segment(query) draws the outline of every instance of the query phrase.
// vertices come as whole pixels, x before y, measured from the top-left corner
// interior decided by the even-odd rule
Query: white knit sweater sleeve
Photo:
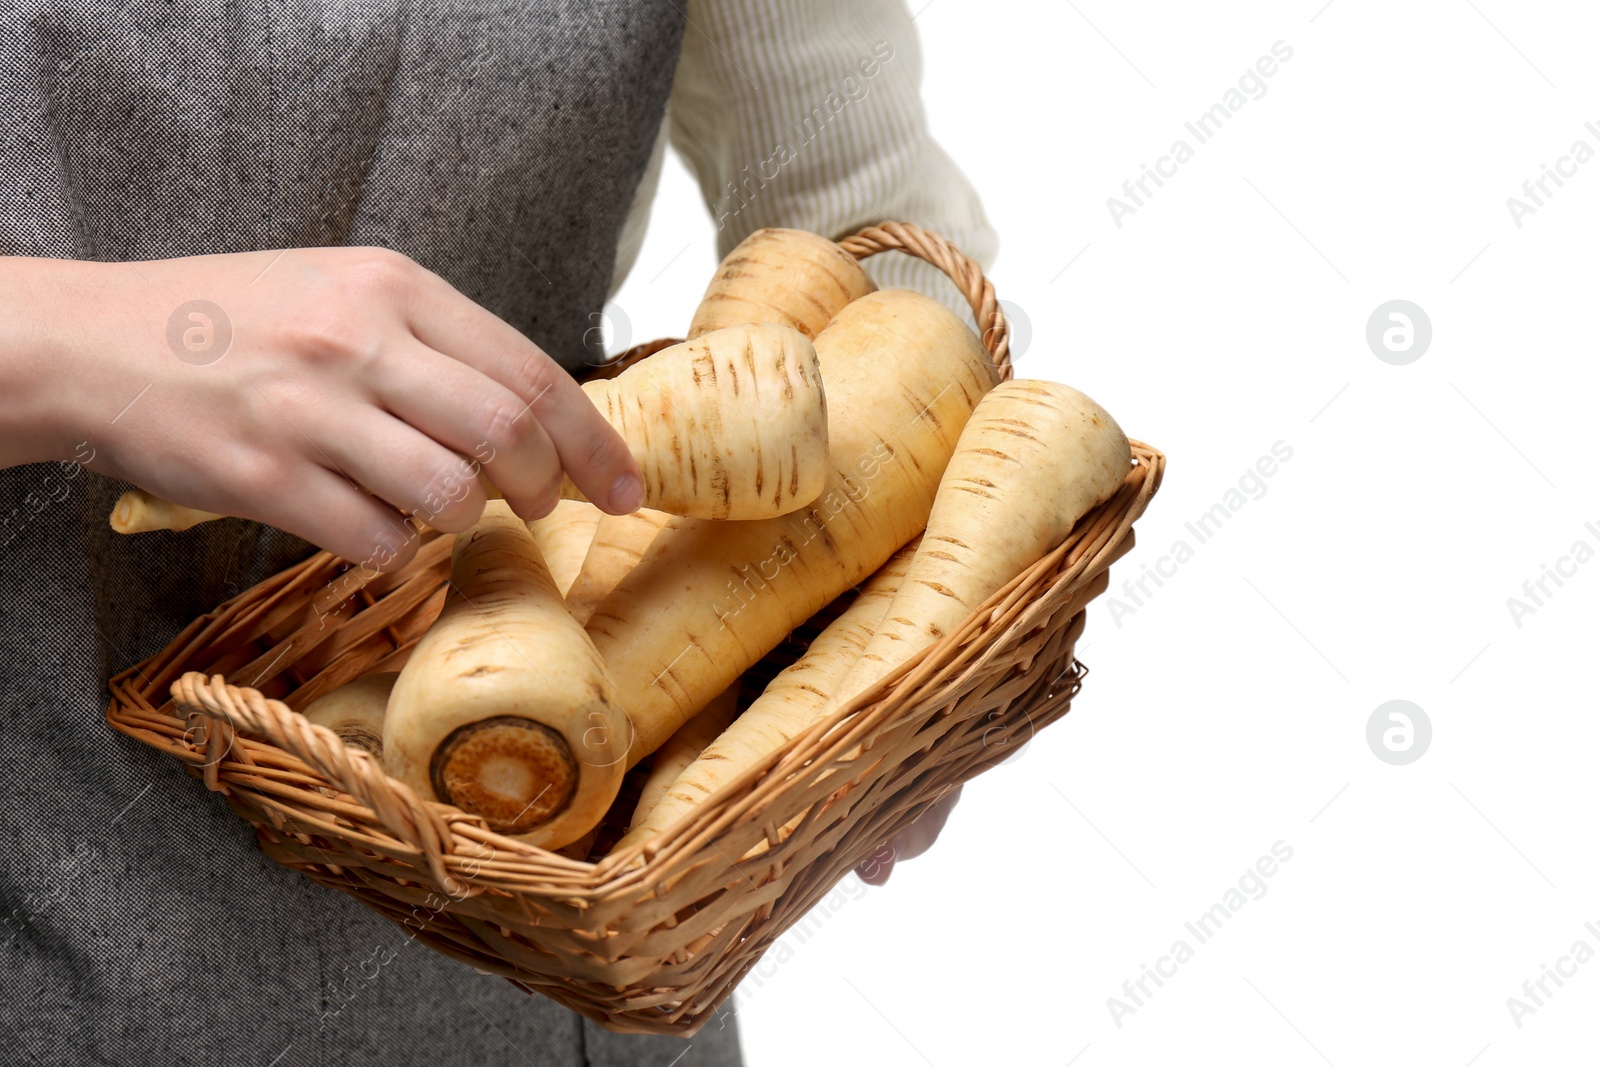
[[[717,228],[717,252],[722,257],[748,233],[763,226],[799,227],[836,238],[881,220],[905,220],[934,229],[988,268],[997,250],[997,238],[969,181],[930,135],[919,91],[923,56],[905,0],[688,0],[683,48],[664,131],[695,177]],[[880,286],[921,290],[966,315],[966,304],[940,272],[896,252],[870,258],[865,266]],[[660,143],[619,254],[619,275],[635,258],[658,175]]]

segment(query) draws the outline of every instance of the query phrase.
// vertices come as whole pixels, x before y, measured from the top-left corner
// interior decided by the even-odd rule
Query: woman
[[[469,526],[483,503],[461,457],[479,458],[520,515],[548,511],[563,469],[608,512],[637,506],[638,470],[566,373],[598,360],[595,318],[636,257],[666,140],[683,152],[719,225],[719,252],[762,224],[839,234],[887,216],[929,224],[986,260],[994,241],[970,188],[925,133],[914,32],[902,0],[628,0],[323,4],[136,0],[99,5],[23,0],[0,8],[0,416],[0,576],[6,590],[0,657],[7,666],[0,887],[0,1047],[38,1063],[736,1064],[733,1022],[710,1023],[693,1041],[618,1036],[408,941],[400,928],[264,859],[243,823],[163,757],[103,727],[106,678],[161,648],[189,619],[320,547],[392,568],[411,556],[401,516],[421,510],[446,531]],[[105,518],[127,481],[190,505],[249,517],[177,533],[116,538]],[[920,265],[873,263],[880,284],[919,285],[952,302],[955,294]]]

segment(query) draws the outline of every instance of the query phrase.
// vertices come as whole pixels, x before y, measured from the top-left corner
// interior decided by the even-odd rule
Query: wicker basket
[[[256,829],[260,848],[275,861],[352,895],[439,951],[549,997],[615,1031],[692,1035],[769,946],[856,865],[950,789],[1005,758],[1017,742],[1064,714],[1084,672],[1072,655],[1088,602],[1106,588],[1109,565],[1133,545],[1132,525],[1160,484],[1162,454],[1135,441],[1135,463],[1118,495],[1085,517],[1050,555],[1018,576],[940,643],[767,758],[655,841],[588,863],[491,833],[477,817],[417,797],[369,757],[308,722],[295,710],[360,674],[397,667],[443,606],[452,538],[427,533],[415,559],[397,572],[374,577],[323,551],[194,620],[163,652],[112,679],[108,721],[114,729],[177,757]],[[895,248],[941,267],[966,295],[1002,375],[1010,377],[1006,321],[979,266],[941,239],[906,223],[868,228],[840,244],[857,259]],[[745,676],[747,696],[754,694],[840,609],[836,603]],[[625,821],[631,808],[626,787],[612,814]],[[803,815],[786,837],[778,830]]]

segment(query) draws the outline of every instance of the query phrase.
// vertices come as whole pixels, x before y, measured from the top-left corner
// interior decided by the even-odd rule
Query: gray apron
[[[411,255],[571,366],[584,360],[584,334],[606,299],[618,237],[664,112],[682,37],[681,0],[268,0],[8,0],[0,9],[0,254],[119,261],[286,247],[381,244]],[[0,470],[0,719],[0,1062],[65,1064],[432,1065],[727,1065],[739,1062],[731,1017],[711,1022],[695,1040],[612,1036],[565,1010],[407,941],[404,932],[341,894],[316,886],[258,854],[249,828],[170,759],[107,729],[102,718],[109,676],[160,649],[191,618],[312,551],[302,540],[234,519],[181,533],[119,538],[107,529],[108,508],[124,486],[66,463]]]

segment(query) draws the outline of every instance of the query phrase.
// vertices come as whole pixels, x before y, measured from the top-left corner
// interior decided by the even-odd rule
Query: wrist
[[[0,256],[0,467],[52,460],[84,459],[87,433],[83,400],[89,384],[99,379],[92,366],[87,327],[101,309],[94,295],[93,279],[110,265],[74,261]]]

